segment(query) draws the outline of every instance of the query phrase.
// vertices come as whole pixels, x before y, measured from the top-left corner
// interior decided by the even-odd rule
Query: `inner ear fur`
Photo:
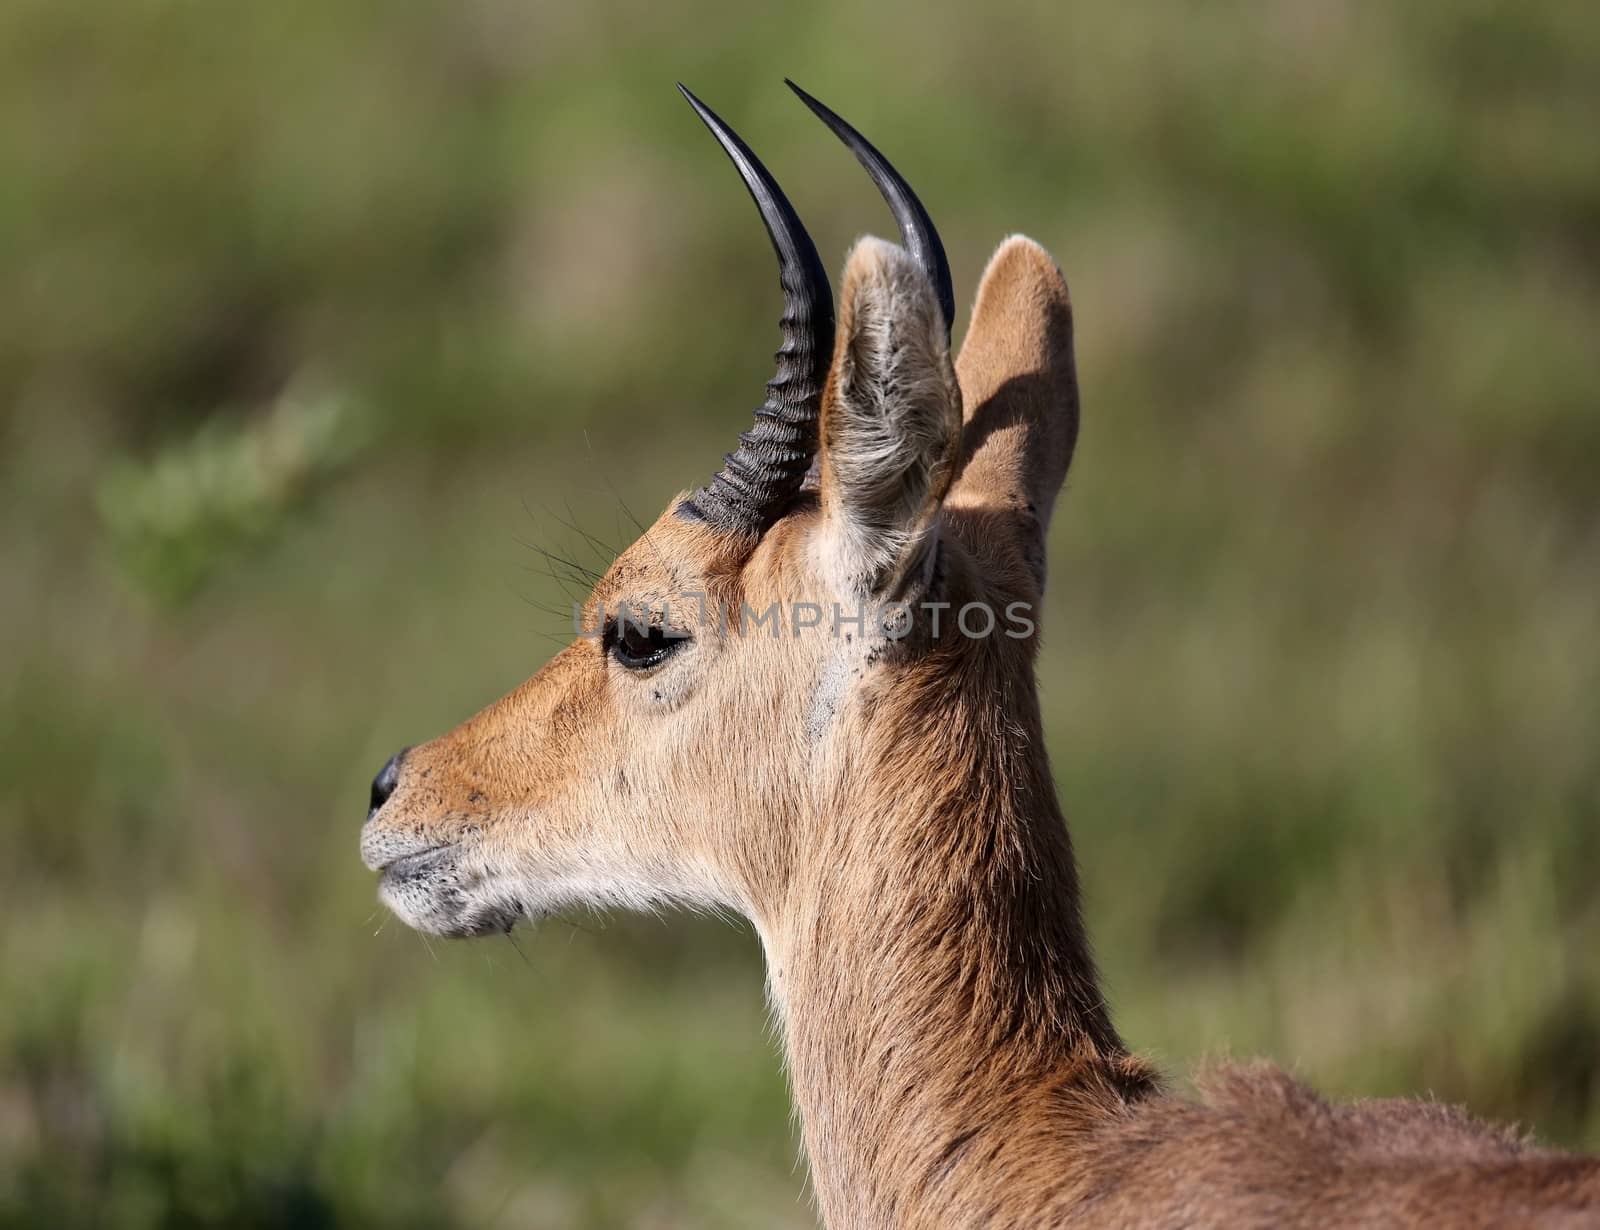
[[[938,510],[954,475],[961,434],[961,391],[950,357],[947,332],[936,294],[923,269],[902,247],[869,236],[856,243],[843,275],[835,354],[822,408],[820,489],[829,549],[848,583],[860,593],[897,597],[934,548]]]

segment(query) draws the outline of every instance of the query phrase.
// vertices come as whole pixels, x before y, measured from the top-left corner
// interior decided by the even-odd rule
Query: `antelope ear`
[[[849,256],[843,278],[834,358],[822,406],[820,492],[828,551],[844,583],[860,594],[898,599],[929,557],[937,536],[937,513],[952,478],[961,432],[961,395],[950,357],[947,331],[935,290],[922,266],[900,246],[869,236],[859,241]]]
[[[1013,543],[1042,592],[1045,572],[1045,536],[1054,503],[1072,457],[1078,430],[1079,407],[1073,350],[1073,323],[1067,284],[1047,252],[1034,241],[1015,235],[1002,243],[983,274],[957,369],[967,409],[959,475],[950,496],[950,506],[980,510]]]

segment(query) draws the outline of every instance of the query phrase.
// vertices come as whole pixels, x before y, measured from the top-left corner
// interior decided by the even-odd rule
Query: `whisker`
[[[573,562],[541,548],[535,548],[545,560],[550,569],[545,574],[562,586],[572,600],[583,603],[601,579],[600,575],[587,570]],[[574,594],[568,585],[576,586],[580,592]]]
[[[634,514],[608,475],[604,470],[600,470],[600,477],[621,509],[634,524],[640,535],[675,582],[677,574],[653,542],[647,528]],[[583,430],[583,436],[592,461],[599,467],[599,462],[587,430]]]
[[[587,927],[576,921],[567,917],[562,917],[561,921],[574,932],[581,932],[587,935],[594,936],[598,935],[599,931],[593,928]]]
[[[569,501],[563,500],[567,515],[567,520],[556,517],[557,522],[583,538],[596,551],[614,558],[620,551],[620,547],[611,545],[580,525]]]
[[[508,587],[518,599],[542,613],[555,617],[567,618],[570,613],[554,605],[533,598],[521,592],[508,583]]]
[[[534,969],[533,965],[519,945],[512,930],[508,929],[504,933],[508,941],[522,961],[530,970]]]
[[[549,981],[543,974],[531,961],[518,943],[512,930],[508,928],[504,933],[508,941],[521,959],[523,963],[540,983],[543,989],[548,993],[553,994],[554,990]]]

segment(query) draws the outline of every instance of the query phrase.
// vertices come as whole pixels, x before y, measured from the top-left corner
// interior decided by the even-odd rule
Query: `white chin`
[[[522,914],[516,904],[484,893],[456,885],[438,886],[386,876],[380,882],[379,899],[403,922],[417,931],[448,938],[464,938],[508,931]]]

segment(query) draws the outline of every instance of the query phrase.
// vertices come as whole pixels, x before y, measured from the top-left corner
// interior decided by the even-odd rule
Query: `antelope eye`
[[[607,628],[605,641],[607,650],[619,665],[629,670],[641,671],[660,665],[689,638],[681,633],[671,633],[659,626],[642,626],[632,621],[624,620],[611,623]]]

